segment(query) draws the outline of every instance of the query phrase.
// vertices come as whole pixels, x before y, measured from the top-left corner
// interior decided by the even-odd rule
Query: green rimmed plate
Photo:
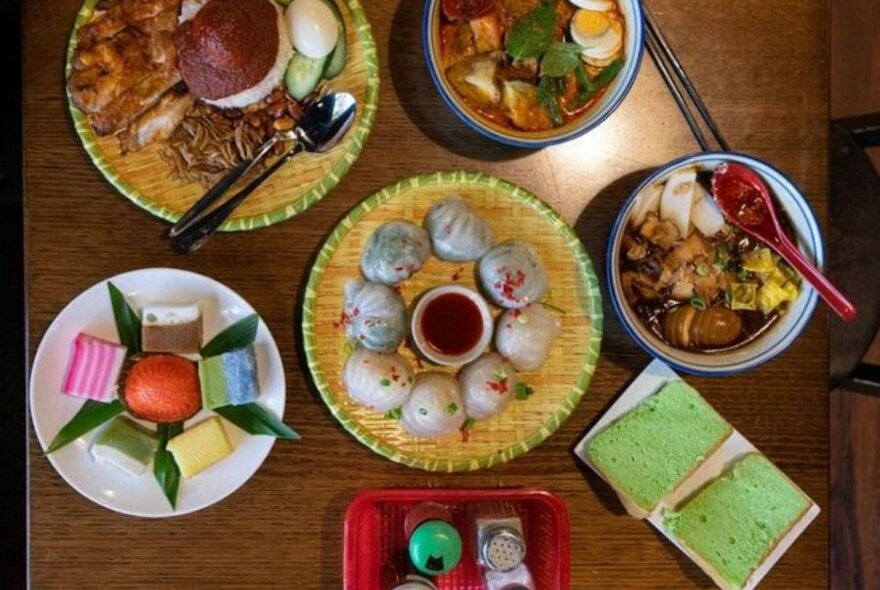
[[[304,345],[310,372],[324,402],[346,430],[375,452],[395,462],[430,471],[465,471],[491,467],[524,454],[548,438],[569,416],[587,389],[598,360],[603,320],[598,280],[586,251],[570,227],[549,206],[525,189],[489,175],[464,172],[440,172],[406,179],[375,193],[352,210],[335,228],[317,256],[305,291],[303,322]],[[343,303],[343,284],[347,279],[360,278],[359,259],[367,238],[380,224],[393,219],[409,219],[419,224],[435,201],[451,194],[460,194],[491,222],[498,239],[521,238],[534,243],[547,267],[552,289],[544,302],[564,311],[562,333],[554,344],[549,359],[539,371],[520,375],[536,392],[526,400],[516,400],[503,413],[475,424],[466,437],[453,435],[437,439],[419,439],[409,436],[395,420],[357,406],[347,395],[341,380],[343,366],[351,348],[339,321]],[[432,257],[418,274],[398,287],[408,306],[421,293],[433,286],[454,282],[475,288],[474,264],[449,263]],[[421,364],[406,344],[399,351],[419,368]]]
[[[348,60],[341,75],[328,83],[330,89],[351,92],[358,101],[358,113],[353,128],[339,145],[325,154],[314,154],[298,159],[295,165],[283,167],[257,190],[221,227],[221,231],[245,231],[270,225],[289,218],[304,211],[334,188],[358,158],[374,121],[379,97],[379,66],[376,46],[364,11],[358,0],[338,0],[346,22],[348,49]],[[116,137],[99,137],[94,134],[84,114],[67,98],[75,129],[89,157],[103,175],[123,196],[150,213],[166,221],[175,222],[205,191],[205,187],[173,178],[173,168],[160,156],[160,145],[155,143],[136,153],[122,154]],[[92,18],[97,0],[86,0],[76,18],[68,46],[66,72],[70,74],[77,29]]]

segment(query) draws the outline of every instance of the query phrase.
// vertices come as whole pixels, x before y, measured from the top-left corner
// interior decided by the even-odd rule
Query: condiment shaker
[[[456,567],[461,559],[462,549],[462,541],[459,533],[452,523],[452,516],[446,507],[435,503],[428,502],[417,505],[405,517],[405,532],[408,539],[409,556],[412,563],[419,572],[432,576],[447,573]]]

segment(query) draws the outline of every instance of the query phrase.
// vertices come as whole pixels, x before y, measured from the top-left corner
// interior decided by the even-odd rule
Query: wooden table
[[[334,192],[305,214],[265,230],[217,237],[198,255],[178,258],[159,237],[165,226],[120,198],[90,163],[73,132],[64,97],[62,53],[80,0],[62,0],[51,5],[31,0],[24,5],[24,94],[26,252],[29,359],[53,316],[81,290],[113,274],[142,267],[175,266],[210,275],[238,291],[260,311],[281,346],[289,386],[286,418],[303,434],[302,442],[277,445],[254,479],[228,499],[198,514],[162,521],[137,520],[102,509],[77,494],[53,470],[30,435],[30,571],[34,588],[242,588],[263,585],[319,590],[340,588],[342,523],[345,507],[360,489],[396,486],[542,486],[559,493],[571,507],[573,590],[712,587],[707,578],[646,524],[623,515],[611,491],[593,476],[582,474],[568,450],[593,418],[649,360],[625,335],[608,305],[602,359],[587,395],[566,424],[547,442],[523,458],[489,471],[456,475],[425,474],[378,458],[341,429],[320,402],[306,373],[295,312],[310,259],[335,221],[364,196],[404,176],[440,169],[478,169],[518,182],[544,198],[575,226],[598,269],[603,269],[605,240],[622,199],[648,171],[697,147],[649,59],[624,105],[596,131],[567,145],[530,153],[493,145],[465,128],[440,102],[422,62],[419,27],[422,2],[375,0],[365,3],[383,62],[379,118],[361,158]],[[821,220],[825,220],[827,177],[827,3],[816,0],[744,1],[721,5],[700,0],[651,0],[651,6],[733,146],[776,163],[806,191]],[[826,509],[768,577],[762,589],[826,588],[828,577],[828,455],[827,330],[825,309],[820,309],[804,336],[778,360],[747,375],[722,379],[690,379],[724,415]]]

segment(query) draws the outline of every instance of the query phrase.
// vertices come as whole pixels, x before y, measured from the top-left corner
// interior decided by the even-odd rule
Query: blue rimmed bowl
[[[722,162],[736,162],[751,168],[761,176],[776,197],[776,202],[790,223],[794,240],[806,256],[820,268],[824,265],[825,255],[823,240],[815,215],[806,198],[787,176],[767,163],[751,156],[730,152],[705,152],[677,159],[660,168],[643,181],[628,197],[616,219],[607,247],[606,268],[610,298],[616,314],[629,336],[649,354],[686,373],[708,376],[724,376],[751,370],[771,360],[783,352],[797,339],[807,326],[818,302],[818,293],[806,283],[802,281],[799,295],[784,314],[766,332],[747,344],[728,351],[709,353],[691,352],[672,347],[653,334],[639,319],[624,297],[618,260],[624,234],[638,196],[647,188],[666,179],[677,170],[690,167],[711,171]]]
[[[424,56],[430,75],[444,102],[460,120],[473,129],[492,140],[512,146],[535,149],[551,146],[568,141],[584,134],[595,128],[613,113],[623,101],[637,77],[644,51],[644,18],[639,0],[617,0],[625,21],[624,66],[599,101],[583,115],[560,127],[541,132],[530,132],[518,131],[498,124],[478,114],[466,104],[450,86],[440,68],[440,24],[442,0],[426,0],[423,14],[422,33]]]

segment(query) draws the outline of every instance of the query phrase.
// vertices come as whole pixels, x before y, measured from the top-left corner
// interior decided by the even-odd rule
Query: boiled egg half
[[[595,60],[600,61],[612,58],[621,50],[623,43],[623,26],[610,12],[585,9],[580,9],[574,15],[571,21],[570,30],[573,41],[583,48],[582,55],[585,60],[590,61]]]
[[[615,7],[615,0],[570,0],[572,4],[580,8],[597,11],[612,11]]]
[[[327,6],[323,0],[293,0],[285,11],[285,21],[295,49],[304,56],[317,59],[326,57],[332,52],[338,41],[339,27],[336,17],[331,9]]]

